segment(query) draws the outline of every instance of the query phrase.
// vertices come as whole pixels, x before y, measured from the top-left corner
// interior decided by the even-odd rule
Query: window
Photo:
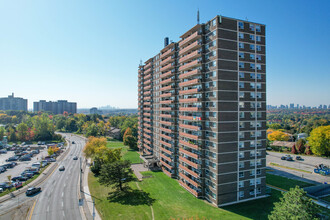
[[[261,77],[261,74],[257,74],[257,79],[259,80],[263,79]]]
[[[255,50],[255,45],[251,44],[250,45],[250,50]]]
[[[250,118],[255,118],[256,117],[256,113],[254,112],[250,112]]]
[[[239,98],[244,98],[244,92],[239,92]]]
[[[261,28],[260,25],[256,25],[256,30],[257,32],[261,32]]]
[[[255,190],[253,189],[252,190],[251,189],[249,193],[251,196],[255,195]]]
[[[239,106],[240,108],[244,108],[244,102],[239,102]]]
[[[240,82],[239,84],[239,88],[244,88],[244,82]]]
[[[256,46],[257,50],[257,51],[261,51],[261,46],[259,45]]]
[[[256,179],[256,184],[261,184],[261,179],[259,178]]]
[[[239,188],[243,188],[244,186],[244,181],[239,181]]]
[[[261,108],[261,102],[257,102],[257,108]]]
[[[261,188],[257,188],[257,192],[255,193],[260,194],[261,194]]]
[[[239,68],[244,68],[244,63],[242,62],[239,63]]]
[[[257,98],[260,99],[262,98],[262,93],[258,92],[257,94]]]
[[[250,141],[250,147],[255,147],[255,141]]]
[[[243,198],[244,196],[244,191],[240,191],[239,194],[239,198]]]
[[[250,54],[250,58],[251,60],[255,60],[255,55],[254,54]]]
[[[242,52],[240,52],[239,55],[240,58],[244,58],[244,53]]]
[[[256,135],[257,137],[261,137],[261,131],[256,131]]]
[[[239,162],[239,168],[244,168],[244,162]]]
[[[250,182],[250,186],[253,186],[255,184],[255,180],[253,179],[251,179]]]
[[[239,37],[240,39],[244,39],[244,34],[243,33],[239,33]]]
[[[239,132],[239,138],[244,138],[244,132]]]
[[[250,83],[250,87],[251,89],[255,89],[255,83]]]
[[[255,93],[254,92],[250,92],[250,98],[253,99],[255,98]]]
[[[261,170],[259,169],[258,168],[256,172],[258,176],[259,175],[261,174]]]
[[[216,20],[215,18],[212,22],[212,26],[216,26]]]
[[[239,177],[242,178],[244,177],[244,172],[239,172]]]
[[[250,73],[250,79],[255,79],[255,74],[254,73]]]
[[[239,48],[242,49],[244,49],[244,43],[239,42],[241,43],[239,43]]]
[[[257,55],[256,58],[257,56],[257,60],[261,61],[262,59],[261,55]]]
[[[238,22],[238,25],[240,29],[244,29],[244,23],[242,22]]]
[[[239,148],[244,148],[244,142],[239,142]]]
[[[255,160],[251,160],[250,163],[250,167],[254,167],[255,165]]]
[[[244,118],[245,116],[244,112],[240,112],[239,115],[240,118]]]
[[[262,164],[261,159],[258,159],[257,162],[257,166],[260,166]]]
[[[250,108],[255,108],[256,104],[255,106],[255,102],[251,102],[250,104]]]
[[[255,69],[255,64],[251,63],[250,64],[250,69]]]
[[[255,170],[250,170],[250,176],[255,176]]]
[[[244,73],[243,72],[239,72],[239,78],[244,78]]]
[[[261,70],[261,64],[256,64],[256,66],[257,70]]]
[[[261,36],[256,35],[258,36],[256,36],[256,41],[260,42],[261,40]]]
[[[252,39],[254,42],[254,35],[250,35],[249,37],[251,41]]]
[[[252,24],[249,25],[250,31],[254,31],[254,25]]]
[[[250,157],[254,157],[255,155],[255,151],[253,150],[251,151],[250,152]]]
[[[257,89],[261,89],[262,88],[262,84],[260,83],[256,83],[256,85]]]

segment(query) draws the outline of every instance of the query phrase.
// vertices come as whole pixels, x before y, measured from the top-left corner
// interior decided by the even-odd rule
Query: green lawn
[[[131,161],[131,163],[141,163],[139,156],[140,156],[137,152],[137,151],[131,149],[127,146],[124,145],[122,141],[112,140],[107,142],[107,147],[112,148],[122,148],[122,153],[123,159]]]
[[[313,184],[308,183],[296,180],[290,179],[283,177],[267,173],[266,174],[266,183],[270,185],[278,187],[283,189],[288,190],[291,188],[293,188],[297,185],[302,188],[304,187],[313,186]]]
[[[108,198],[108,193],[112,191],[110,187],[106,187],[99,184],[96,177],[91,173],[89,173],[88,182],[90,191],[93,196],[95,196],[95,204],[97,209],[100,214],[102,219],[135,219],[140,220],[147,219],[151,219],[151,210],[149,206],[145,204],[139,205],[136,201],[136,196],[127,197],[116,200],[118,201],[109,202]],[[135,182],[130,183],[131,189],[137,189]]]

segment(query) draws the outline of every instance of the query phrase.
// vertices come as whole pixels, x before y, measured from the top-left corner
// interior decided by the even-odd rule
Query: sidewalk
[[[81,192],[81,195],[83,199],[84,197],[84,202],[83,207],[85,216],[83,216],[87,219],[93,219],[93,200],[90,193],[88,185],[88,174],[90,170],[90,158],[87,162],[87,165],[85,162],[83,166],[82,188],[83,192]],[[101,220],[101,218],[98,212],[94,206],[95,220]]]

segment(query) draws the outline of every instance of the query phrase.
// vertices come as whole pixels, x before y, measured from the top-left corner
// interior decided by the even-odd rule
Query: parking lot
[[[0,174],[0,182],[3,182],[8,181],[7,175],[11,175],[11,178],[17,176],[19,176],[27,167],[31,167],[32,164],[38,161],[41,161],[42,158],[48,155],[46,146],[43,146],[44,148],[40,150],[39,154],[34,155],[31,159],[30,161],[14,161],[18,164],[15,167],[7,169],[5,172],[1,173]],[[14,151],[6,151],[8,152],[4,154],[0,154],[0,166],[8,163],[10,163],[5,160],[8,159],[10,157],[15,156]]]

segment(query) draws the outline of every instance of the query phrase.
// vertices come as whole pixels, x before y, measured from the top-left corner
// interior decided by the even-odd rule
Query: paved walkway
[[[140,172],[148,171],[149,169],[143,166],[143,164],[132,164],[131,167],[134,173],[140,182],[141,180],[142,182],[142,177],[143,177],[141,173]]]

